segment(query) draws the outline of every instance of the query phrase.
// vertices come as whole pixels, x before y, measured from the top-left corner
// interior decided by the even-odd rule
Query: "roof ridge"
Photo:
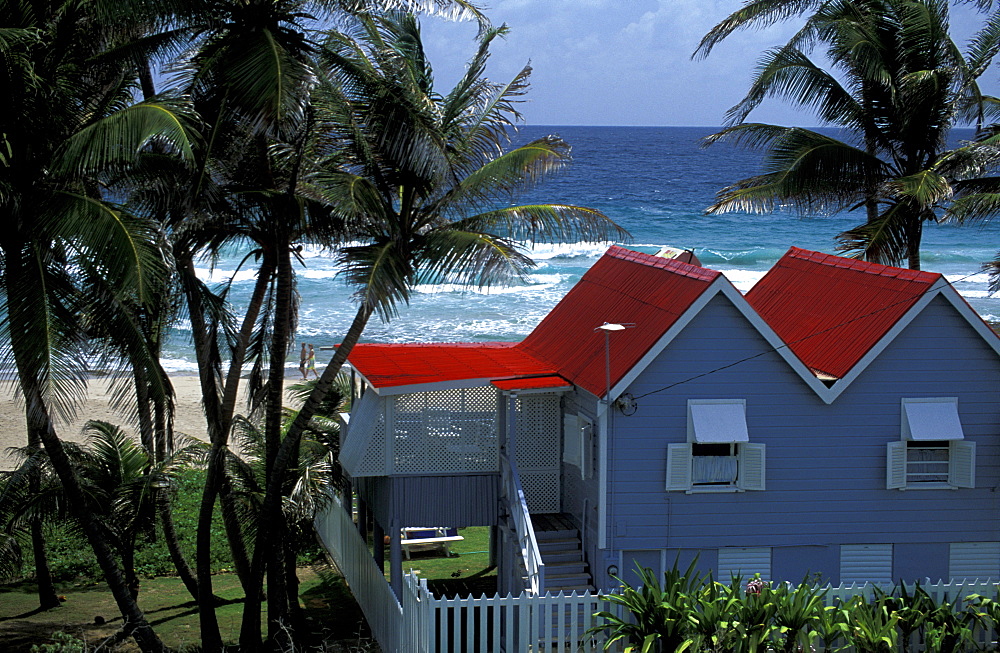
[[[662,269],[687,277],[703,281],[713,281],[721,275],[719,271],[663,257],[645,253],[614,245],[604,254],[613,258],[651,267]]]
[[[892,278],[896,278],[906,281],[915,281],[931,284],[943,277],[940,273],[909,269],[892,266],[810,250],[792,246],[784,256],[829,266]],[[776,265],[780,263],[780,258]]]

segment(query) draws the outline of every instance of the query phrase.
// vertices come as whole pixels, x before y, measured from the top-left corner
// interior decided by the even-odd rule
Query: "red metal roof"
[[[612,246],[594,265],[518,347],[537,358],[552,363],[560,375],[598,396],[605,395],[605,333],[594,329],[604,323],[635,323],[634,328],[610,334],[611,386],[615,385],[646,353],[721,273],[697,266]]]
[[[570,381],[601,397],[605,391],[604,334],[594,329],[604,323],[634,323],[635,327],[611,335],[611,381],[613,386],[628,372],[720,274],[716,271],[613,246],[581,279],[522,343],[368,344],[357,344],[349,356],[350,362],[376,387],[383,388],[473,379],[518,379],[513,388],[561,387]],[[528,377],[551,377],[547,382]],[[553,385],[541,386],[530,383],[549,383]]]
[[[377,388],[405,386],[471,379],[503,379],[521,376],[544,376],[556,374],[556,370],[550,365],[539,361],[511,343],[438,343],[432,344],[357,344],[349,356],[349,362]]]
[[[817,372],[839,378],[847,374],[942,275],[891,267],[792,247],[746,295],[748,302],[806,365]]]
[[[511,391],[516,390],[541,389],[572,388],[572,384],[565,379],[559,376],[544,376],[492,381],[492,385],[501,390]]]

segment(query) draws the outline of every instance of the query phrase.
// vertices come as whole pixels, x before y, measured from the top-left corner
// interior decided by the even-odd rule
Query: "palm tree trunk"
[[[39,517],[33,517],[30,522],[30,531],[36,581],[38,585],[38,591],[39,607],[44,610],[56,607],[60,605],[48,563],[42,522]],[[40,493],[41,485],[41,471],[36,468],[31,471],[28,481],[30,496],[36,496]],[[32,450],[40,450],[42,445],[40,436],[29,429],[28,447]]]
[[[162,427],[163,415],[161,402],[156,402],[157,409],[155,419],[158,427],[154,428],[154,417],[150,412],[150,400],[145,376],[139,366],[134,366],[134,373],[141,440],[148,451],[155,456],[155,462],[162,462],[166,456],[165,437],[156,437],[156,430],[165,435],[166,429]],[[172,517],[168,487],[154,487],[155,501],[166,545],[172,562],[179,576],[194,600],[198,600],[197,581],[181,550]]]
[[[41,520],[33,517],[30,524],[31,539],[35,570],[35,576],[38,588],[39,607],[43,610],[58,607],[60,603],[56,592],[48,563],[44,537]],[[29,491],[35,494],[38,490],[38,482],[33,471],[33,478],[29,479]]]
[[[915,219],[911,221],[906,230],[908,265],[909,269],[914,270],[921,270],[920,253],[920,247],[922,235],[923,215],[918,215]]]
[[[276,265],[275,257],[265,252],[253,293],[241,326],[240,336],[233,349],[221,401],[220,428],[223,445],[227,444],[238,396],[240,379],[247,349],[263,305],[264,298],[273,276]],[[219,483],[219,496],[223,521],[233,558],[234,568],[246,593],[251,572],[251,566],[244,539],[231,482],[228,476],[224,476]]]
[[[277,250],[277,284],[275,300],[275,313],[269,357],[268,385],[266,390],[265,419],[265,478],[267,483],[274,482],[283,485],[281,478],[274,475],[273,467],[281,441],[281,435],[285,365],[289,349],[289,338],[292,322],[292,298],[293,272],[289,247],[282,247]],[[252,579],[266,568],[268,595],[268,637],[273,642],[278,635],[287,636],[289,627],[285,585],[284,544],[287,534],[283,517],[280,512],[276,516],[278,520],[272,524],[272,535],[266,543],[266,549],[261,551],[259,539],[254,549],[254,562],[269,562],[262,565],[254,564],[251,568]],[[267,551],[266,559],[259,558],[258,554]]]
[[[272,477],[268,482],[259,522],[255,547],[253,581],[262,582],[261,566],[264,560],[258,560],[258,551],[263,554],[272,535],[272,527],[280,523],[282,490],[280,481],[291,464],[303,432],[323,401],[351,351],[360,338],[373,312],[373,307],[362,303],[344,339],[287,431],[279,449],[272,470]],[[260,616],[259,591],[247,593],[240,639],[241,649],[245,653],[251,653],[259,648]]]
[[[198,582],[198,599],[199,623],[202,649],[208,653],[215,653],[222,650],[222,640],[215,608],[215,600],[212,583],[211,552],[211,533],[215,500],[217,495],[219,479],[223,472],[223,451],[219,443],[218,400],[215,367],[212,363],[210,336],[205,320],[199,284],[194,271],[193,260],[189,257],[185,259],[177,258],[177,268],[187,298],[189,318],[192,325],[192,337],[194,342],[209,436],[212,446],[208,462],[206,484],[199,511],[196,545],[196,570]]]
[[[284,563],[286,583],[286,601],[290,622],[294,632],[304,632],[305,626],[305,614],[298,601],[299,581],[297,574],[297,554],[296,547],[289,542],[284,551]]]
[[[197,601],[199,597],[198,582],[191,568],[180,547],[178,537],[173,519],[169,492],[168,488],[159,488],[156,500],[161,525],[165,540],[171,560],[178,574],[193,600]]]
[[[84,494],[61,442],[56,435],[39,387],[33,380],[22,375],[20,379],[25,399],[29,423],[33,429],[42,434],[42,442],[53,468],[63,485],[67,502],[71,512],[82,527],[124,620],[124,627],[130,631],[142,651],[146,653],[162,653],[164,647],[133,598],[96,519],[84,500]]]
[[[205,398],[206,418],[211,445],[205,485],[199,512],[197,540],[196,565],[198,579],[199,611],[201,622],[202,647],[206,652],[221,650],[222,643],[215,611],[215,599],[212,587],[211,564],[211,528],[215,503],[225,483],[225,456],[229,433],[237,399],[239,384],[245,353],[261,309],[274,267],[273,259],[265,256],[258,274],[257,282],[241,327],[240,336],[233,351],[224,391],[220,402],[214,364],[211,355],[211,335],[208,331],[192,260],[186,256],[178,265],[187,298],[203,394]],[[234,564],[245,594],[250,595],[250,568],[242,533],[230,493],[222,492],[222,512],[230,548],[233,554]],[[257,587],[256,598],[259,612],[261,588]]]

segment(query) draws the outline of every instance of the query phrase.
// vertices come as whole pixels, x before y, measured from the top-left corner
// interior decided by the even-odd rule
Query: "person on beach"
[[[300,359],[299,370],[302,375],[302,379],[305,380],[308,378],[306,369],[307,363],[309,356],[307,352],[307,347],[306,343],[302,343],[300,354]]]
[[[308,350],[307,371],[304,378],[308,378],[308,373],[311,372],[318,380],[318,373],[316,369],[316,364],[315,353],[313,345],[309,343]]]

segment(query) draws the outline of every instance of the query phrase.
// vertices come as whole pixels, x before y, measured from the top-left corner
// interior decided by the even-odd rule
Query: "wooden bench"
[[[434,547],[443,548],[446,556],[450,556],[450,543],[461,541],[465,538],[457,533],[457,529],[440,527],[428,528],[415,528],[411,527],[401,529],[401,544],[407,559],[410,559],[411,548]]]

